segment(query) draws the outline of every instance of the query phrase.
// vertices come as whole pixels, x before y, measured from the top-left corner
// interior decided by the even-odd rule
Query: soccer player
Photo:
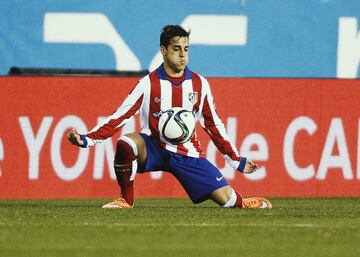
[[[231,187],[217,168],[206,159],[195,134],[184,144],[174,145],[166,141],[161,137],[158,127],[159,113],[173,107],[181,107],[194,112],[196,117],[218,149],[233,168],[244,173],[253,173],[259,168],[256,164],[244,157],[240,157],[236,149],[230,141],[223,124],[216,112],[213,98],[208,81],[203,77],[187,68],[190,32],[177,25],[168,25],[163,27],[160,38],[160,49],[164,62],[154,71],[140,80],[118,109],[90,131],[84,134],[80,134],[72,129],[67,136],[71,143],[80,147],[90,147],[112,136],[121,129],[131,117],[138,113],[140,114],[142,129],[141,133],[131,133],[120,137],[117,142],[114,160],[114,167],[117,180],[121,190],[121,197],[105,205],[102,208],[132,208],[134,204],[134,180],[136,173],[140,173],[161,170],[171,172],[181,184],[194,204],[210,199],[223,207],[252,208],[272,208],[271,204],[267,199],[260,197],[253,197],[245,198]]]

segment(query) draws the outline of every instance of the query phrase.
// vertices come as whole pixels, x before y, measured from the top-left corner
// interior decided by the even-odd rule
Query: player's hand
[[[251,160],[247,160],[247,162],[243,171],[243,173],[250,174],[258,170],[258,168],[259,168],[257,164],[256,164],[252,161]]]
[[[84,146],[84,143],[82,139],[81,138],[80,134],[78,134],[73,128],[67,135],[68,140],[74,145],[81,147]]]

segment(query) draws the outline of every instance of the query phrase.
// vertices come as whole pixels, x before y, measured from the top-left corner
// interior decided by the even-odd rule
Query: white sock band
[[[133,151],[135,156],[137,157],[138,155],[138,150],[135,142],[130,137],[124,136],[122,136],[118,139],[123,141],[125,142],[131,147]]]
[[[233,188],[231,194],[230,198],[226,204],[221,207],[228,208],[230,208],[234,206],[236,202],[237,198],[237,196]]]
[[[125,142],[131,147],[133,151],[135,156],[137,157],[138,155],[138,150],[135,142],[129,137],[125,136],[121,136],[119,140],[121,140]],[[133,181],[135,179],[136,171],[137,173],[138,164],[136,158],[133,162],[132,160],[132,173],[130,177],[130,181]]]

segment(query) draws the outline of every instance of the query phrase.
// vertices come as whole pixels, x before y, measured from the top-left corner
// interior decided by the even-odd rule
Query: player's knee
[[[116,151],[114,161],[115,165],[123,165],[129,163],[130,163],[137,158],[138,152],[137,147],[135,143],[131,138],[124,136],[122,136],[118,141],[116,147]]]
[[[120,156],[125,153],[124,152],[123,145],[121,141],[125,141],[132,149],[139,163],[141,164],[145,162],[147,153],[146,152],[146,148],[144,139],[140,135],[139,133],[131,133],[123,136],[119,139],[117,146],[115,159],[117,159],[117,157],[121,158]]]
[[[232,188],[229,186],[225,186],[223,187],[218,189],[211,193],[211,199],[217,203],[218,205],[223,206],[230,200],[232,193]]]

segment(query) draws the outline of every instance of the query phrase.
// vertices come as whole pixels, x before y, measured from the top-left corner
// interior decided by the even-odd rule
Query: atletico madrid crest
[[[198,101],[198,93],[196,92],[191,92],[193,93],[189,93],[189,100],[194,106]]]

